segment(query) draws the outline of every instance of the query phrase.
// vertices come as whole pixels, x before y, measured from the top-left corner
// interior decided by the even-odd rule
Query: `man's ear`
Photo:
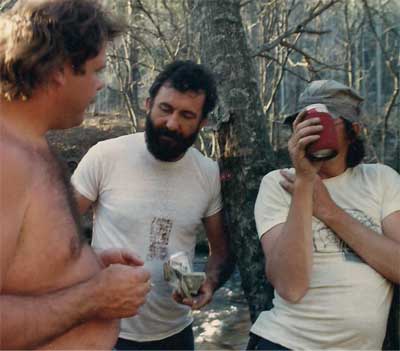
[[[352,127],[356,136],[360,135],[362,128],[362,127],[361,123],[357,122],[353,122],[352,125]]]
[[[61,67],[56,69],[51,73],[50,80],[51,83],[58,87],[64,86],[66,82],[66,71],[65,73],[66,68],[63,66]]]
[[[151,109],[152,102],[150,97],[147,97],[145,101],[145,109],[147,114],[149,114]]]

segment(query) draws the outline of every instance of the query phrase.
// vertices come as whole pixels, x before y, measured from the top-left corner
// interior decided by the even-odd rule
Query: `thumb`
[[[123,260],[127,265],[136,266],[140,266],[144,265],[144,261],[137,255],[133,252],[129,250],[121,250],[121,255]]]

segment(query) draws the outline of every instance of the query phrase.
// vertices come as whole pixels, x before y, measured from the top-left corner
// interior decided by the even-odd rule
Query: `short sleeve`
[[[209,205],[205,213],[204,218],[209,217],[219,212],[222,208],[222,200],[221,191],[220,176],[219,167],[217,163],[213,161],[213,171],[210,179],[211,181],[211,189]]]
[[[385,165],[381,165],[382,170],[381,179],[381,184],[383,187],[383,193],[381,207],[381,216],[382,220],[387,216],[396,211],[400,211],[400,175],[393,169]]]
[[[263,179],[260,186],[255,205],[254,213],[258,235],[260,239],[266,232],[278,224],[286,222],[290,205],[290,196],[282,187],[279,183],[280,179],[283,179],[278,170],[268,173]]]
[[[78,165],[71,179],[72,184],[76,191],[88,199],[94,202],[97,199],[101,185],[102,174],[103,172],[102,168],[101,155],[101,144],[97,144],[92,147],[82,159]]]

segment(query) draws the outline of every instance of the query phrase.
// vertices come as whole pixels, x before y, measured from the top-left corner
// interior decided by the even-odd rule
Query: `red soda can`
[[[311,118],[318,117],[320,120],[320,124],[324,127],[320,133],[320,138],[316,141],[309,145],[306,150],[306,154],[309,159],[313,161],[329,160],[337,155],[338,151],[338,141],[337,134],[335,126],[334,121],[327,108],[324,104],[313,104],[306,107],[305,109],[307,112],[304,120]]]

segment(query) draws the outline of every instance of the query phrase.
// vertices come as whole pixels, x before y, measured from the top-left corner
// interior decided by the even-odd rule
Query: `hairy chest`
[[[30,200],[27,208],[19,235],[19,239],[12,263],[7,272],[5,283],[5,290],[14,292],[35,293],[54,290],[67,286],[80,280],[94,272],[98,266],[97,259],[82,239],[79,233],[79,225],[68,183],[55,159],[50,155],[40,156],[36,160],[35,169],[32,170],[33,181],[29,196]]]

